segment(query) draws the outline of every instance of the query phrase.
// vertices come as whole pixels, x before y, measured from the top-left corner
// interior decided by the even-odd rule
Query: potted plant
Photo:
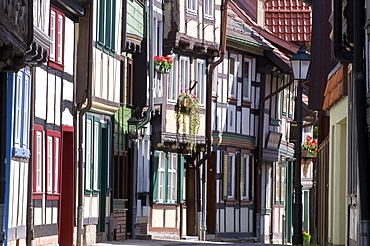
[[[158,57],[160,56],[154,56],[154,69],[159,72],[162,73],[169,73],[173,65],[173,60],[168,56],[163,57],[165,56]]]
[[[196,95],[188,93],[189,89],[187,87],[184,92],[180,94],[177,101],[176,110],[177,125],[182,126],[182,130],[185,131],[187,125],[186,118],[188,118],[189,122],[188,128],[189,130],[189,142],[190,150],[195,151],[196,149],[196,136],[198,133],[200,125],[200,116],[199,101]],[[180,120],[182,116],[182,121]]]
[[[316,157],[318,152],[318,148],[317,144],[318,144],[317,140],[312,138],[311,136],[307,136],[305,141],[302,145],[302,157],[312,158]]]
[[[304,230],[302,230],[302,233],[304,245],[306,245],[310,244],[311,239],[311,235]]]

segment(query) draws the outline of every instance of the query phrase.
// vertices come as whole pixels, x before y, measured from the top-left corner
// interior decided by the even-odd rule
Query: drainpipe
[[[206,153],[202,159],[198,162],[197,169],[203,164],[202,183],[202,204],[201,221],[201,225],[199,239],[204,241],[206,238],[206,176],[206,172],[207,170],[205,162],[210,158],[212,152],[211,148],[212,142],[212,93],[213,71],[224,59],[226,51],[226,41],[227,19],[227,9],[229,0],[224,0],[221,16],[222,21],[221,25],[221,35],[220,58],[216,62],[212,63],[208,72],[207,84],[206,99],[206,145]]]
[[[148,47],[149,59],[148,57],[149,65],[149,91],[148,89],[149,95],[149,103],[147,112],[144,118],[138,125],[139,129],[143,127],[149,122],[151,118],[151,114],[153,107],[153,90],[154,92],[153,83],[154,73],[153,52],[153,19],[154,13],[153,4],[153,0],[149,0],[149,14],[147,24],[147,30],[148,34],[147,37],[148,43]]]
[[[30,160],[29,158],[28,169],[28,178],[27,201],[27,226],[26,245],[32,246],[32,241],[34,238],[33,231],[34,233],[33,223],[34,219],[33,214],[33,201],[32,197],[33,191],[33,167],[34,163],[33,160],[33,156],[32,154]],[[32,68],[31,92],[31,96],[30,101],[31,99],[30,118],[30,137],[29,144],[31,153],[34,153],[34,121],[35,99],[35,68]]]
[[[148,14],[147,25],[148,56],[149,66],[149,79],[148,92],[149,96],[148,105],[148,109],[144,118],[138,125],[138,129],[143,128],[149,121],[150,123],[152,108],[153,110],[153,90],[154,92],[153,83],[154,74],[153,51],[153,17],[154,15],[153,0],[149,0],[149,5],[146,6]],[[137,154],[138,156],[137,140],[130,140],[132,145],[132,158],[132,172],[131,170],[132,179],[130,201],[131,213],[131,238],[136,239],[137,202],[137,185],[138,161]]]
[[[259,115],[258,130],[257,145],[258,151],[257,149],[258,157],[257,165],[256,167],[257,171],[255,175],[256,177],[256,188],[261,187],[261,177],[262,155],[262,150],[263,136],[264,110],[264,106],[265,102],[282,91],[286,88],[293,84],[294,80],[291,76],[290,78],[290,82],[283,86],[279,88],[278,89],[262,99],[259,104]],[[260,215],[261,207],[261,192],[255,192],[256,213]],[[255,220],[258,221],[256,225],[257,229],[257,234],[259,234],[259,232],[260,220]]]
[[[87,81],[85,91],[86,95],[87,103],[86,107],[82,108],[82,104],[85,102],[77,102],[76,101],[79,113],[78,117],[78,186],[77,190],[78,196],[77,224],[77,235],[76,246],[82,246],[83,242],[82,238],[83,234],[84,202],[83,203],[84,194],[83,189],[84,191],[83,179],[84,177],[83,172],[84,168],[83,161],[83,118],[85,113],[89,111],[92,105],[92,97],[91,99],[92,91],[92,55],[92,44],[88,45],[88,70]],[[91,18],[93,15],[93,8],[92,3],[86,7],[87,11],[86,12],[89,30],[88,31],[88,41],[86,41],[91,43],[92,39],[93,22]]]
[[[365,33],[364,29],[365,23],[365,0],[357,0],[353,1],[354,15],[354,56],[353,71],[354,81],[353,79],[354,87],[355,117],[357,122],[356,126],[357,148],[359,180],[360,210],[360,245],[365,246],[370,245],[369,238],[370,240],[370,195],[368,189],[370,186],[370,180],[367,175],[370,171],[370,168],[368,164],[369,158],[369,148],[368,137],[364,137],[364,135],[367,131],[366,114],[366,90],[365,71],[364,67],[365,63],[364,57],[365,47]]]
[[[352,63],[354,58],[352,54],[346,51],[346,50],[342,43],[342,1],[337,0],[333,0],[333,23],[334,21],[333,28],[333,55],[335,60],[345,63]],[[363,24],[361,24],[361,29],[363,26]]]

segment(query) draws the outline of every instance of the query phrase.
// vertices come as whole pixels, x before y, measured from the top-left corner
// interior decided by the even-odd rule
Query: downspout
[[[146,114],[144,118],[138,125],[138,129],[144,127],[151,119],[151,114],[153,107],[153,89],[154,91],[153,84],[154,73],[153,52],[153,19],[154,15],[153,0],[149,0],[149,6],[147,5],[148,18],[147,21],[147,30],[148,52],[149,58],[148,56],[149,66],[149,83],[147,92],[149,97],[148,108]],[[132,169],[131,173],[132,177],[131,194],[130,198],[131,216],[131,238],[136,240],[136,231],[137,209],[137,188],[138,158],[137,140],[132,140],[132,152],[133,150],[132,157]]]
[[[369,158],[369,140],[366,133],[367,132],[366,112],[366,92],[365,69],[364,67],[365,63],[364,57],[365,47],[365,32],[364,28],[365,24],[365,0],[358,0],[353,1],[354,15],[354,53],[353,74],[354,78],[353,82],[355,107],[354,106],[355,118],[357,122],[356,132],[357,142],[358,170],[359,174],[360,204],[360,245],[365,246],[370,245],[370,198],[369,194],[370,180],[367,175],[370,171],[370,168],[368,164]]]
[[[334,21],[333,28],[333,55],[335,60],[345,63],[352,63],[354,58],[352,54],[346,51],[345,48],[342,43],[342,1],[337,0],[333,0],[333,23]],[[363,26],[363,24],[361,24],[361,29]]]
[[[216,62],[212,63],[208,72],[206,98],[206,128],[205,126],[206,134],[206,153],[196,166],[198,170],[200,166],[203,165],[202,182],[202,204],[201,227],[200,240],[205,240],[206,230],[206,176],[206,171],[207,171],[205,162],[210,158],[212,151],[211,149],[212,145],[212,93],[213,71],[224,59],[226,51],[226,35],[228,14],[227,12],[228,8],[228,4],[229,0],[224,0],[221,16],[222,23],[221,30],[221,35],[220,58]]]
[[[294,83],[294,80],[291,76],[290,79],[291,81],[270,94],[262,99],[259,104],[259,117],[258,128],[257,145],[258,151],[257,149],[258,157],[257,165],[256,167],[257,171],[255,175],[256,177],[256,188],[261,187],[261,170],[260,170],[262,163],[262,150],[263,134],[264,112],[264,106],[265,102],[285,89]],[[261,192],[257,192],[255,193],[256,213],[260,215],[261,209]],[[259,226],[260,225],[257,225],[257,230]],[[261,220],[256,220],[259,221]]]
[[[147,34],[148,46],[148,51],[149,55],[148,59],[149,63],[149,87],[147,93],[149,93],[149,102],[148,109],[144,118],[138,125],[138,129],[139,129],[143,127],[149,122],[151,118],[151,114],[153,107],[153,89],[154,91],[153,84],[154,73],[153,52],[153,19],[154,13],[153,4],[153,0],[149,0],[149,14],[147,24],[147,28],[148,36]]]
[[[32,197],[33,191],[33,167],[34,163],[33,160],[33,156],[32,154],[30,160],[29,158],[28,169],[28,179],[27,208],[27,226],[26,245],[32,246],[32,241],[34,238],[33,231],[34,233],[33,222],[34,221],[33,214],[34,214],[33,209],[33,201]],[[31,96],[30,101],[31,99],[30,118],[30,137],[29,144],[31,153],[34,153],[34,122],[35,100],[35,68],[32,68],[31,92]]]
[[[89,111],[92,105],[92,97],[91,99],[92,91],[92,57],[92,43],[88,47],[88,71],[86,89],[85,88],[86,94],[87,103],[86,107],[82,108],[82,102],[76,106],[80,112],[78,116],[78,163],[78,186],[77,190],[78,194],[78,199],[77,222],[77,235],[76,246],[83,246],[83,239],[82,241],[83,231],[84,205],[83,201],[84,195],[83,172],[84,168],[83,161],[83,118],[85,113]],[[91,18],[93,15],[93,7],[91,3],[86,8],[90,11],[86,11],[88,14],[89,28],[88,42],[91,43],[92,39],[93,22]]]

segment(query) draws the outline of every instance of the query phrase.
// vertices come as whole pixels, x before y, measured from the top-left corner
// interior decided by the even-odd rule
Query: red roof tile
[[[273,32],[281,38],[293,42],[304,42],[308,43],[311,39],[311,8],[303,3],[299,0],[273,0],[266,2],[265,10],[265,22],[266,28]]]

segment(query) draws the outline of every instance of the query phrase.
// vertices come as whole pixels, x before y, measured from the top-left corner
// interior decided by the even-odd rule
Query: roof
[[[343,79],[343,73],[344,65],[338,64],[333,70],[331,74],[329,76],[328,80],[324,94],[324,97],[323,110],[328,110],[337,102],[342,98],[343,94],[347,94],[347,85],[348,83],[346,79]]]
[[[303,42],[307,43],[311,41],[311,7],[306,5],[300,0],[272,0],[266,2],[265,9],[265,24],[268,29],[283,39],[292,42]]]

